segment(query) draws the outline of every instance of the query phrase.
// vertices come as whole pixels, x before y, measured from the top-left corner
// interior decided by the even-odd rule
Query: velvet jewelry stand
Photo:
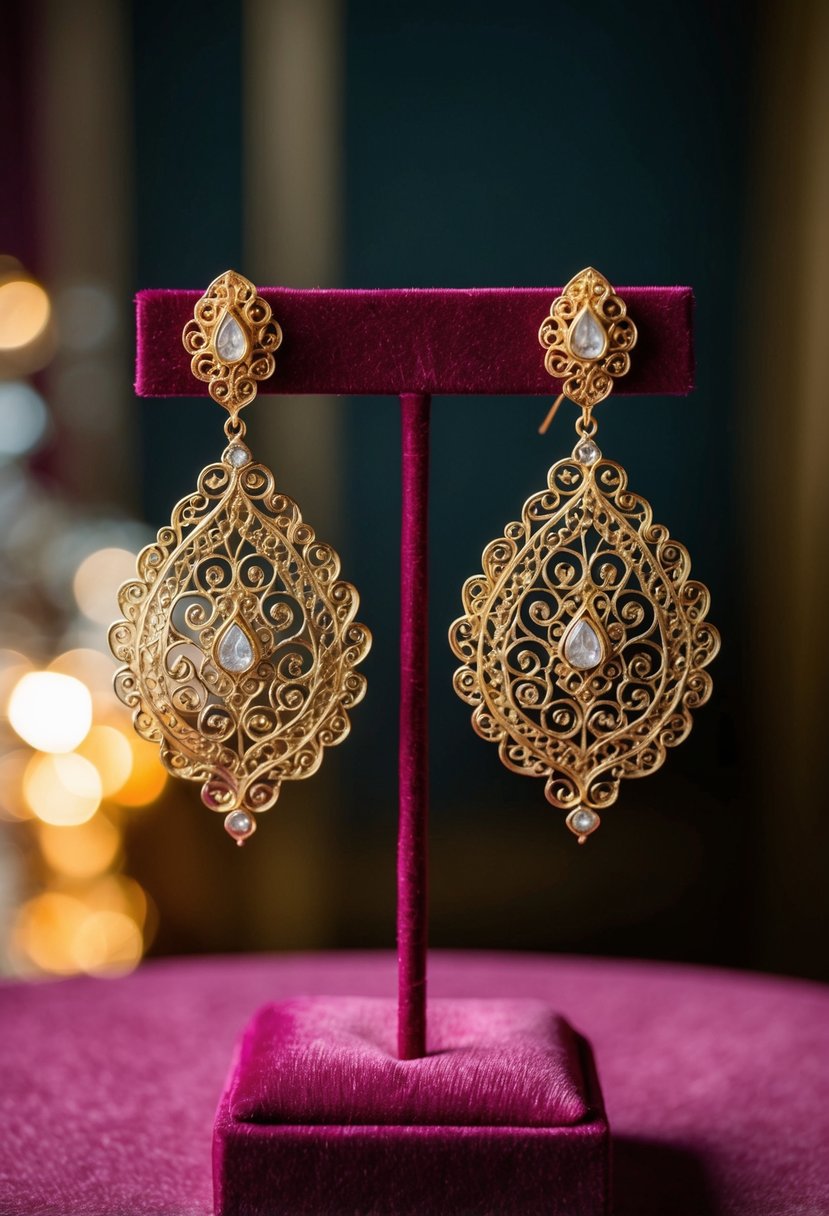
[[[261,289],[285,332],[273,380],[262,385],[263,392],[399,395],[402,421],[401,672],[398,873],[398,962],[397,1041],[394,1002],[377,998],[309,997],[267,1005],[256,1011],[239,1044],[214,1124],[214,1187],[216,1216],[262,1216],[320,1214],[520,1213],[524,1216],[599,1216],[609,1210],[609,1132],[590,1046],[543,1002],[509,999],[432,1001],[426,1022],[428,757],[427,752],[427,511],[430,396],[482,393],[555,395],[559,388],[545,372],[537,331],[559,289],[340,291]],[[687,394],[693,386],[692,291],[679,288],[619,288],[640,331],[636,354],[623,393]],[[206,387],[193,379],[179,336],[200,294],[196,291],[146,291],[138,294],[138,394],[157,397],[206,395]]]

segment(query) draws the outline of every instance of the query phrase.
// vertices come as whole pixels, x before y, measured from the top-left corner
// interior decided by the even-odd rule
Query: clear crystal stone
[[[574,813],[571,817],[570,822],[572,827],[577,833],[586,834],[592,831],[598,823],[598,817],[593,811],[583,808]]]
[[[223,454],[224,461],[235,468],[239,468],[250,462],[251,458],[251,453],[246,447],[240,444],[235,444],[228,447]]]
[[[588,620],[581,618],[568,632],[565,640],[564,651],[564,656],[571,666],[579,670],[588,670],[597,666],[602,658],[603,650],[602,643],[598,635]]]
[[[576,460],[583,464],[590,465],[594,464],[601,456],[601,452],[595,443],[590,439],[585,439],[577,445],[574,451],[574,456]]]
[[[254,832],[256,826],[254,819],[246,812],[242,810],[234,810],[227,815],[224,822],[225,830],[240,844]]]
[[[223,361],[227,363],[237,362],[246,354],[247,342],[243,330],[232,314],[226,313],[219,326],[215,342],[216,352]]]
[[[570,328],[568,338],[570,349],[578,357],[588,359],[597,359],[605,352],[607,340],[606,333],[590,308],[586,305],[575,319]]]
[[[249,637],[237,623],[233,622],[226,630],[222,636],[216,651],[216,659],[223,669],[232,673],[242,673],[248,670],[253,664],[255,657],[253,646]]]

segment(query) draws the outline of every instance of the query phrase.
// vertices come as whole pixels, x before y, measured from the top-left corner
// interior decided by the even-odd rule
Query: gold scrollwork
[[[628,372],[630,365],[629,353],[637,341],[637,328],[628,315],[625,303],[614,291],[607,279],[593,268],[587,268],[572,278],[552,304],[550,314],[541,324],[538,340],[546,351],[545,368],[551,376],[561,381],[563,394],[587,410],[611,394],[614,380]]]
[[[182,337],[184,347],[191,355],[191,369],[194,376],[208,383],[210,396],[234,415],[255,397],[258,382],[272,376],[275,366],[274,353],[282,343],[282,328],[273,320],[271,308],[248,279],[231,269],[215,279],[195,306],[194,317],[186,324]]]
[[[109,631],[110,648],[122,665],[115,678],[116,693],[131,710],[138,734],[160,745],[161,761],[173,775],[201,783],[202,800],[211,809],[226,812],[225,827],[239,845],[255,831],[255,815],[276,803],[283,780],[307,778],[319,768],[325,748],[340,743],[350,731],[349,711],[365,696],[366,679],[355,671],[370,649],[371,633],[355,620],[360,599],[353,585],[340,579],[340,559],[332,547],[318,540],[294,501],[276,488],[272,471],[252,458],[237,411],[255,395],[257,382],[272,373],[281,331],[251,283],[231,271],[212,282],[183,333],[196,376],[209,382],[211,395],[231,412],[224,427],[230,441],[220,460],[202,470],[196,491],[176,504],[170,522],[138,556],[137,575],[118,592],[122,617]]]
[[[462,591],[464,613],[450,628],[450,645],[462,665],[455,673],[454,689],[473,708],[472,723],[479,736],[498,744],[500,758],[512,772],[545,778],[545,796],[552,805],[570,812],[566,822],[582,842],[599,824],[598,812],[615,802],[622,777],[642,777],[662,766],[667,749],[683,741],[691,727],[691,711],[709,699],[712,679],[704,669],[719,651],[719,633],[706,619],[710,595],[702,583],[690,579],[689,552],[653,519],[649,503],[628,490],[626,472],[583,438],[571,456],[551,466],[546,489],[529,498],[520,517],[483,551],[483,572],[467,581]]]

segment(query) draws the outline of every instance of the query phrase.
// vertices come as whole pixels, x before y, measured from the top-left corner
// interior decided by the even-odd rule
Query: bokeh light
[[[40,285],[27,278],[12,278],[0,284],[0,351],[15,351],[36,341],[45,331],[49,321],[51,309],[48,295]]]
[[[32,669],[33,664],[26,656],[17,651],[9,649],[0,649],[0,718],[5,718],[9,699],[13,690],[23,676]]]
[[[22,962],[49,973],[66,975],[81,971],[91,974],[120,975],[133,969],[143,954],[143,936],[140,924],[126,911],[115,908],[91,908],[84,898],[59,890],[48,890],[30,899],[19,910],[14,930],[14,946]]]
[[[73,589],[78,606],[85,616],[97,623],[107,625],[117,617],[117,592],[122,583],[136,576],[136,555],[125,548],[102,548],[86,556],[76,570],[73,582]]]
[[[75,677],[88,687],[93,695],[93,706],[95,702],[95,694],[103,692],[107,694],[107,700],[113,705],[118,705],[113,691],[113,678],[116,667],[111,655],[89,648],[80,647],[59,654],[48,665],[47,670]],[[123,716],[125,721],[129,722],[129,715],[125,709]]]
[[[88,688],[76,678],[58,672],[40,671],[24,674],[15,686],[8,703],[8,717],[16,733],[32,747],[42,752],[61,753],[70,752],[85,738],[92,724],[92,700]]]
[[[31,751],[21,748],[6,752],[0,756],[0,819],[11,820],[27,820],[32,818],[32,812],[23,795],[23,780],[26,769],[31,759]]]
[[[43,438],[48,426],[48,413],[42,397],[27,383],[20,381],[0,382],[0,461],[21,456],[33,450]]]
[[[43,971],[55,974],[71,974],[79,969],[73,949],[74,940],[90,913],[80,899],[60,892],[46,891],[27,901],[19,910],[13,934],[14,946],[23,959]]]
[[[77,754],[53,755],[36,753],[30,760],[23,778],[23,790],[25,798],[34,815],[46,823],[58,826],[71,826],[85,823],[93,816],[100,805],[102,797],[102,784],[98,771],[90,761]]]
[[[123,975],[134,969],[140,960],[143,952],[143,938],[140,927],[124,912],[103,910],[90,913],[82,920],[73,937],[71,948],[73,959],[78,969],[89,974]]]
[[[160,796],[166,784],[167,774],[159,759],[158,745],[147,742],[134,735],[129,739],[133,754],[133,764],[131,776],[117,794],[117,802],[124,807],[138,807],[150,804]]]
[[[68,827],[58,827],[50,824],[38,823],[37,828],[38,841],[45,861],[54,872],[71,879],[84,880],[95,878],[110,868],[117,860],[121,851],[121,837],[117,828],[105,814],[99,813],[83,825]]]
[[[77,753],[91,762],[98,772],[104,797],[115,795],[127,782],[131,774],[133,766],[133,752],[127,737],[114,727],[106,725],[93,725],[86,737],[78,747]]]

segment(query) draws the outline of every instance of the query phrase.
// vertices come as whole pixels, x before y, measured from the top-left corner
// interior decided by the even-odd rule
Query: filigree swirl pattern
[[[274,805],[283,780],[308,778],[320,766],[324,748],[341,742],[350,730],[349,710],[363,698],[366,679],[354,670],[370,649],[371,633],[354,619],[360,601],[353,585],[339,579],[340,561],[333,548],[317,540],[312,528],[303,521],[296,503],[275,488],[273,474],[262,464],[251,463],[249,449],[236,441],[225,451],[222,462],[203,469],[195,492],[177,503],[170,523],[138,557],[136,578],[122,586],[118,600],[123,617],[110,631],[111,650],[124,665],[116,674],[116,692],[132,710],[138,734],[161,745],[161,760],[172,774],[201,783],[203,802],[212,809],[253,815]]]
[[[520,521],[513,522],[483,552],[483,572],[467,581],[462,592],[464,614],[450,628],[450,644],[461,664],[453,681],[459,696],[473,708],[472,721],[477,734],[498,744],[501,761],[516,773],[545,778],[545,794],[550,804],[568,811],[568,825],[582,839],[599,824],[598,812],[616,801],[622,777],[642,777],[661,767],[668,749],[688,736],[692,711],[709,699],[712,681],[705,669],[719,649],[719,633],[706,619],[710,595],[703,584],[690,579],[689,552],[653,521],[650,504],[628,490],[626,472],[591,445],[577,445],[573,455],[550,468],[547,488],[526,501]]]

